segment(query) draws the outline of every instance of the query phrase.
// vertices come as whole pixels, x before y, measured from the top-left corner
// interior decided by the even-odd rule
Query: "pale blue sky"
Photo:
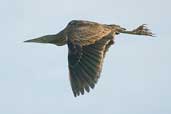
[[[171,29],[169,28],[171,25],[171,9],[169,0],[83,0],[26,0],[0,0],[0,29],[1,33],[0,52],[0,114],[170,114],[171,112]],[[68,76],[67,61],[67,46],[59,47],[51,45],[35,44],[26,44],[22,41],[29,39],[48,34],[56,33],[65,27],[68,22],[73,19],[81,19],[95,21],[103,23],[112,23],[119,24],[129,29],[134,28],[141,24],[146,23],[158,36],[154,38],[125,35],[122,34],[116,37],[116,44],[111,47],[104,62],[103,71],[100,79],[94,90],[93,89],[90,93],[80,97],[74,98],[71,90]]]

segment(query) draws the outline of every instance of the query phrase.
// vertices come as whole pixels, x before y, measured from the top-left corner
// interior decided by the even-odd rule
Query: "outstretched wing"
[[[67,28],[67,32],[69,40],[71,40],[73,42],[80,43],[78,44],[84,45],[88,45],[93,44],[97,41],[106,36],[110,33],[111,33],[111,28],[108,26],[94,22],[86,21],[76,20],[71,22],[73,23],[71,24],[69,24]]]
[[[102,65],[105,54],[108,49],[113,43],[113,36],[107,36],[102,39],[98,41],[95,42],[95,44],[88,45],[86,46],[82,46],[71,43],[73,42],[68,41],[68,45],[69,51],[68,57],[69,67],[70,79],[72,90],[74,94],[74,96],[77,96],[84,93],[85,89],[88,93],[89,92],[91,87],[93,89],[100,75],[102,69]]]

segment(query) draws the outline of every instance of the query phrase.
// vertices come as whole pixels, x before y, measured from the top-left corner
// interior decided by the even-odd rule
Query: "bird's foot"
[[[155,34],[152,33],[150,29],[148,29],[146,24],[143,24],[141,25],[132,31],[134,34],[139,35],[143,35],[155,37]]]

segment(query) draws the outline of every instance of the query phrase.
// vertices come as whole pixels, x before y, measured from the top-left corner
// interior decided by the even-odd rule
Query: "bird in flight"
[[[82,20],[73,20],[68,23],[68,24],[63,30],[56,34],[52,35],[47,35],[37,38],[29,40],[23,41],[25,42],[46,43],[53,44],[59,46],[67,45],[68,47],[68,58],[69,76],[72,90],[75,97],[80,95],[81,94],[83,95],[85,91],[89,92],[91,87],[93,89],[99,78],[102,70],[102,66],[105,55],[108,50],[113,43],[114,45],[114,37],[120,33],[136,35],[154,36],[154,34],[147,28],[146,24],[141,25],[135,29],[129,31],[122,27],[118,25],[112,24],[102,24],[95,22],[88,21]]]

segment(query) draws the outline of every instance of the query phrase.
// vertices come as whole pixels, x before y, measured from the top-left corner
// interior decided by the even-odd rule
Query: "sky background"
[[[170,0],[83,0],[11,0],[0,0],[0,29],[1,33],[0,50],[0,114],[171,114],[171,28],[171,13]],[[113,24],[111,23],[118,24],[129,29],[133,29],[141,24],[148,24],[152,31],[157,34],[157,37],[134,36],[121,34],[116,37],[116,43],[110,49],[105,59],[102,72],[101,77],[94,90],[87,94],[74,98],[71,89],[68,75],[67,60],[67,46],[59,47],[54,45],[32,44],[22,43],[25,40],[48,34],[53,34],[58,32],[65,27],[68,22],[74,19],[79,19],[95,21],[102,23]]]

